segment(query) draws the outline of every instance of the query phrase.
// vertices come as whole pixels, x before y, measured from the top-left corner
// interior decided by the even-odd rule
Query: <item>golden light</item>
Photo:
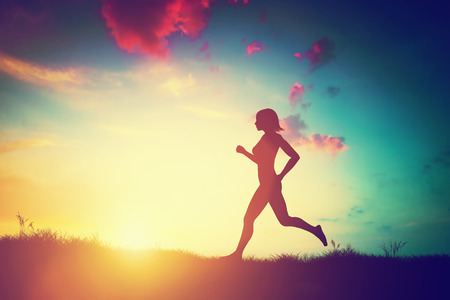
[[[111,238],[112,246],[117,247],[128,249],[137,250],[147,249],[152,247],[153,240],[149,229],[145,227],[145,223],[141,222],[134,222],[130,223],[121,223],[125,224],[123,228],[116,231],[113,237]]]

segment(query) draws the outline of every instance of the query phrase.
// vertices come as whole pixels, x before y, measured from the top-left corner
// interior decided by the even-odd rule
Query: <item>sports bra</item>
[[[253,155],[257,158],[258,162],[262,156],[267,156],[267,155],[271,156],[271,151],[275,152],[272,154],[276,155],[276,151],[279,149],[278,143],[275,142],[274,138],[278,139],[278,138],[282,137],[278,134],[274,136],[269,136],[265,134],[253,148],[252,151]]]

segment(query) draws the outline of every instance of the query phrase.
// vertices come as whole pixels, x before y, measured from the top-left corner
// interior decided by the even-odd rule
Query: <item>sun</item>
[[[112,243],[116,247],[135,250],[141,250],[150,248],[154,242],[151,236],[150,230],[141,224],[125,224],[121,229],[117,230],[114,236]]]

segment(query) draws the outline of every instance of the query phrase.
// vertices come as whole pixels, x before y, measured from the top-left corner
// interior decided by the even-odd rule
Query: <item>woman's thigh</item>
[[[254,220],[258,217],[269,201],[270,197],[264,188],[260,186],[256,191],[253,196],[247,209],[245,216],[245,220],[250,221],[250,220]]]
[[[281,185],[278,190],[278,188],[274,189],[269,201],[270,205],[276,216],[279,221],[282,222],[282,220],[285,220],[289,218],[289,217],[285,200],[282,194],[281,187]]]

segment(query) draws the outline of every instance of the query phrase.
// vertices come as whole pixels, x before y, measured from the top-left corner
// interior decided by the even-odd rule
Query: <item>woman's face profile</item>
[[[261,122],[262,124],[260,117],[259,119],[257,115],[255,125],[257,130],[259,131],[262,130],[261,125],[262,125]]]

